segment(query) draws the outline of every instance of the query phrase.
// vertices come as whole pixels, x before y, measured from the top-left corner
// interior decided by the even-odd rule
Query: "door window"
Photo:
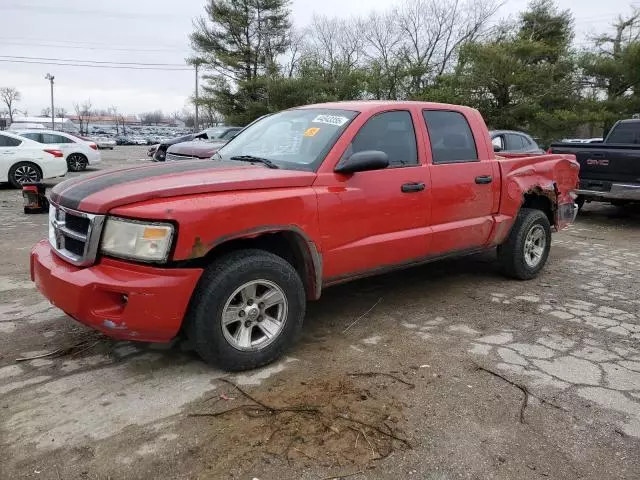
[[[15,147],[19,146],[22,142],[20,140],[0,134],[0,147]]]
[[[391,111],[375,115],[363,125],[354,138],[343,157],[345,159],[358,152],[372,150],[385,152],[389,158],[389,167],[413,166],[418,164],[418,160],[415,131],[410,112],[406,111]]]
[[[504,140],[502,136],[501,135],[495,136],[497,137],[492,138],[492,144],[494,147],[498,147],[500,150],[504,150]]]
[[[427,126],[431,145],[433,160],[433,164],[442,164],[462,162],[473,162],[478,161],[477,151],[475,141],[470,127],[465,117],[459,112],[439,110],[424,110],[423,116]]]
[[[33,132],[28,132],[30,133],[23,133],[20,135],[28,139],[35,141],[39,143],[44,143],[42,139],[42,134]]]
[[[61,135],[44,133],[40,135],[42,135],[42,142],[46,144],[55,144],[74,143],[69,139]]]

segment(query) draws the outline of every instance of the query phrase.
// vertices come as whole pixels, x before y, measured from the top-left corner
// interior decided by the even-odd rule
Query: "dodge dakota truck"
[[[567,153],[574,154],[580,164],[580,186],[578,192],[577,204],[581,207],[586,201],[596,201],[609,202],[620,206],[627,203],[640,201],[640,119],[619,120],[612,128],[603,142],[585,143],[553,143],[550,148],[550,153]]]
[[[545,265],[551,244],[551,231],[565,228],[575,217],[574,191],[577,186],[579,166],[573,155],[549,154],[496,159],[486,125],[478,111],[462,106],[414,102],[341,102],[292,108],[257,121],[220,149],[212,160],[177,162],[106,171],[57,184],[50,195],[49,238],[36,245],[31,254],[31,278],[46,298],[73,318],[114,338],[165,343],[183,334],[203,359],[231,371],[249,369],[274,361],[291,345],[302,327],[307,300],[318,300],[324,288],[346,281],[443,258],[496,249],[503,272],[516,279],[532,279]]]

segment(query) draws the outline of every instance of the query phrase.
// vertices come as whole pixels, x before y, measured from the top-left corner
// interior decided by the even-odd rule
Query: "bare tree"
[[[115,106],[111,106],[108,110],[109,115],[113,117],[115,123],[116,129],[116,135],[120,134],[119,133],[119,127],[118,108]]]
[[[299,69],[300,63],[305,47],[305,37],[308,31],[306,30],[292,30],[290,37],[290,43],[287,55],[288,60],[283,67],[283,72],[288,78],[292,78],[297,70]]]
[[[89,98],[81,104],[76,102],[74,104],[74,108],[79,123],[80,133],[87,133],[88,129],[88,125],[92,112],[92,104]]]
[[[66,119],[67,110],[63,107],[58,107],[60,108],[56,108],[56,112],[55,113],[56,117],[64,119],[65,117]]]
[[[46,107],[41,110],[41,116],[44,117],[51,117],[51,109],[50,107]]]
[[[157,110],[152,112],[146,112],[139,115],[143,124],[150,125],[157,125],[164,119],[164,115],[161,110]]]
[[[461,45],[476,39],[501,4],[495,0],[408,0],[393,14],[398,17],[404,42],[404,56],[410,76],[407,95],[415,95],[437,76],[445,72],[452,63],[455,55]]]
[[[2,87],[0,90],[0,100],[6,105],[10,123],[14,122],[13,121],[13,116],[17,111],[14,104],[21,100],[21,95],[18,90],[12,87]]]
[[[368,68],[373,74],[377,73],[380,81],[375,85],[368,85],[375,99],[397,99],[399,86],[402,77],[403,63],[401,56],[402,46],[402,37],[398,17],[391,12],[379,13],[374,11],[366,21],[359,22],[358,30],[364,37],[364,54],[367,60]]]

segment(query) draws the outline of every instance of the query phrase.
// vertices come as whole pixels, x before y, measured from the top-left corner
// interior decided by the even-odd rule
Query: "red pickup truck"
[[[107,171],[66,181],[52,189],[48,239],[36,244],[31,255],[31,278],[50,301],[76,320],[118,339],[165,342],[185,333],[203,359],[234,371],[265,365],[282,355],[301,329],[307,300],[317,300],[325,287],[353,279],[451,256],[469,254],[497,247],[499,260],[507,275],[521,280],[535,277],[546,263],[551,243],[551,228],[562,229],[574,220],[577,209],[574,202],[579,167],[573,155],[554,154],[496,159],[486,125],[478,111],[467,107],[419,102],[344,102],[306,106],[277,113],[252,124],[219,151],[211,161],[191,161]]]

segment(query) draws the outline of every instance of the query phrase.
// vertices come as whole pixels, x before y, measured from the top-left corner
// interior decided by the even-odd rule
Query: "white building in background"
[[[36,128],[51,129],[52,126],[51,117],[14,117],[13,120],[8,129],[14,131],[24,129],[32,129]],[[79,133],[79,127],[68,118],[55,118],[54,120],[55,130],[71,133]]]

